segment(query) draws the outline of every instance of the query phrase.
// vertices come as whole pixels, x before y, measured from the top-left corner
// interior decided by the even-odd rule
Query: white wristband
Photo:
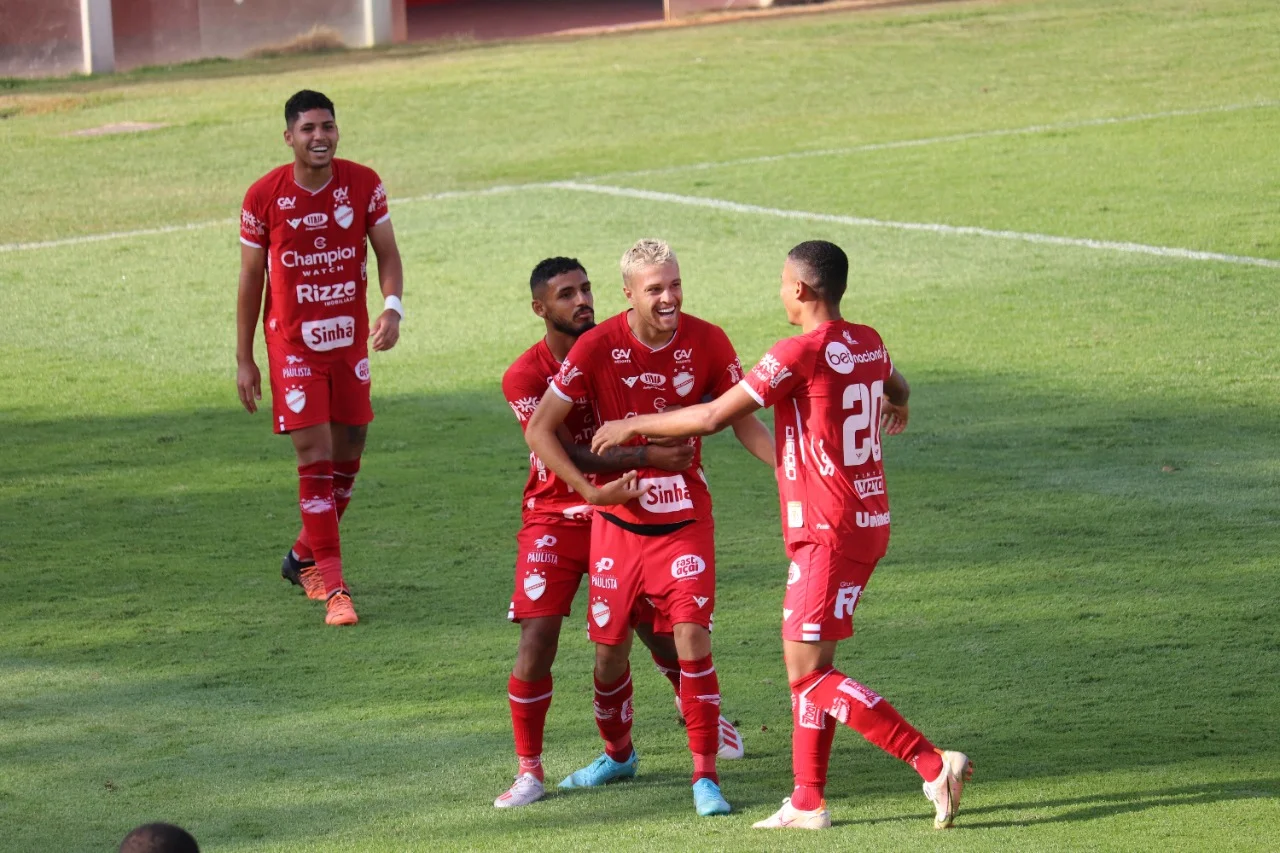
[[[387,295],[384,301],[384,310],[390,310],[394,311],[403,319],[405,315],[402,303],[399,297],[392,295]]]

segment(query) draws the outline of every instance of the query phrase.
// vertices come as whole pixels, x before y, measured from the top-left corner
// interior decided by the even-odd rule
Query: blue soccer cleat
[[[708,778],[702,778],[693,784],[692,788],[696,812],[700,816],[728,815],[731,811],[731,806],[724,798],[717,783]]]
[[[638,757],[634,749],[629,758],[622,762],[615,761],[606,754],[602,754],[588,766],[574,772],[559,783],[559,788],[580,788],[597,787],[615,781],[634,777],[637,769]]]

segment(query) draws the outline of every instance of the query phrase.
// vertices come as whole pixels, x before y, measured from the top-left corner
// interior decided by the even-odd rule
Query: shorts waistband
[[[697,519],[688,519],[683,521],[666,524],[638,524],[625,521],[611,514],[596,509],[596,514],[613,524],[629,532],[643,536],[655,537],[667,535],[695,523]]]

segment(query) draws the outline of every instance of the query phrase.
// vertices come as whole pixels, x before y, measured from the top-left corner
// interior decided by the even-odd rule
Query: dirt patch
[[[164,123],[132,122],[117,122],[71,132],[64,135],[71,136],[96,136],[116,134],[145,132],[170,126]]]
[[[260,59],[305,54],[324,53],[345,50],[346,46],[340,34],[330,27],[316,25],[309,31],[282,43],[262,46],[247,53],[247,58]]]

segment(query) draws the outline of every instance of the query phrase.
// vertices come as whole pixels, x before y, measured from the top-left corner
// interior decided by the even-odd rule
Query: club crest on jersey
[[[695,380],[693,374],[687,371],[682,370],[673,376],[673,387],[677,394],[682,397],[687,396],[693,389]]]
[[[286,406],[295,414],[299,413],[305,408],[306,402],[306,395],[305,391],[297,387],[293,387],[286,390],[285,399]]]
[[[536,601],[541,598],[545,591],[547,586],[545,576],[535,571],[525,576],[523,583],[523,590],[526,596],[532,601]]]
[[[344,204],[336,207],[334,211],[334,219],[337,224],[344,229],[349,228],[353,222],[354,212],[350,206]]]
[[[611,616],[611,610],[607,602],[600,600],[593,602],[590,609],[593,620],[598,627],[603,628],[609,623]]]

